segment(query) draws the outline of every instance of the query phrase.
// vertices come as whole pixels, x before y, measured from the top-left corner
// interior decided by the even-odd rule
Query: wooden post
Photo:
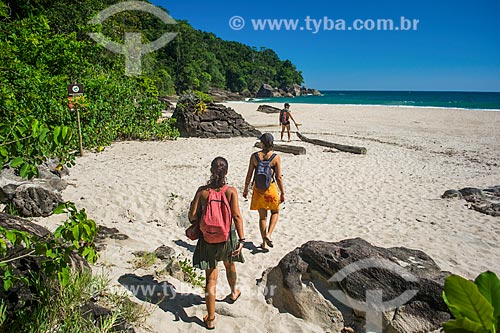
[[[76,111],[77,115],[77,121],[79,140],[79,144],[80,156],[83,157],[83,147],[80,116],[79,111],[79,104],[76,97],[82,97],[84,92],[83,89],[83,85],[75,83],[68,85],[68,105],[71,111]]]
[[[314,144],[331,148],[334,148],[341,151],[348,152],[356,154],[365,154],[367,153],[367,149],[363,147],[350,146],[346,145],[337,144],[321,140],[314,139],[310,139],[306,137],[299,132],[297,130],[297,136],[303,141]]]
[[[78,132],[79,138],[79,142],[80,156],[83,157],[83,148],[82,137],[81,126],[80,119],[79,108],[77,107],[75,107],[77,114]]]

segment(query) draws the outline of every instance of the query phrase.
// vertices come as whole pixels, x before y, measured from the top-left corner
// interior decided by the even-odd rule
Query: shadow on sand
[[[136,297],[142,301],[158,305],[163,311],[172,313],[175,317],[175,321],[181,320],[187,323],[195,323],[205,328],[205,326],[202,320],[194,316],[188,316],[185,309],[195,305],[204,304],[204,300],[201,296],[191,293],[178,293],[173,285],[167,281],[159,282],[154,279],[152,275],[146,275],[141,277],[134,274],[124,274],[117,281],[134,294]]]

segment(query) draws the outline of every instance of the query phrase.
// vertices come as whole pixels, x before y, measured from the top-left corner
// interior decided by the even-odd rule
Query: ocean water
[[[500,111],[500,92],[452,92],[430,91],[321,91],[322,96],[303,96],[291,98],[282,97],[274,98],[255,99],[251,102],[262,103],[262,102],[279,103],[285,103],[332,104],[376,105],[402,106],[413,107],[431,107],[493,110]]]

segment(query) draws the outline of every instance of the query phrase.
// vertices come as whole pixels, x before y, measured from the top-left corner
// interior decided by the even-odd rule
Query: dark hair
[[[290,104],[289,103],[285,103],[284,106],[285,107],[290,106]]]
[[[209,185],[213,188],[218,188],[223,187],[226,183],[226,177],[228,170],[228,163],[226,159],[222,157],[217,157],[211,162],[211,166],[210,170],[211,174]]]
[[[263,145],[263,150],[266,151],[270,151],[274,149],[274,138],[271,133],[263,133],[259,138]]]
[[[266,152],[274,150],[274,144],[273,142],[269,143],[261,142],[263,143],[263,147],[262,150]]]

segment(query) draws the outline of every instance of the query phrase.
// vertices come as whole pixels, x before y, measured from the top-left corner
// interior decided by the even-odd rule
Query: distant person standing
[[[285,129],[287,130],[288,138],[288,142],[292,141],[291,140],[290,133],[290,118],[294,123],[298,131],[298,126],[291,113],[289,109],[290,108],[290,104],[289,103],[285,103],[284,105],[284,109],[281,110],[279,119],[281,127],[281,141],[283,141],[283,136]]]

